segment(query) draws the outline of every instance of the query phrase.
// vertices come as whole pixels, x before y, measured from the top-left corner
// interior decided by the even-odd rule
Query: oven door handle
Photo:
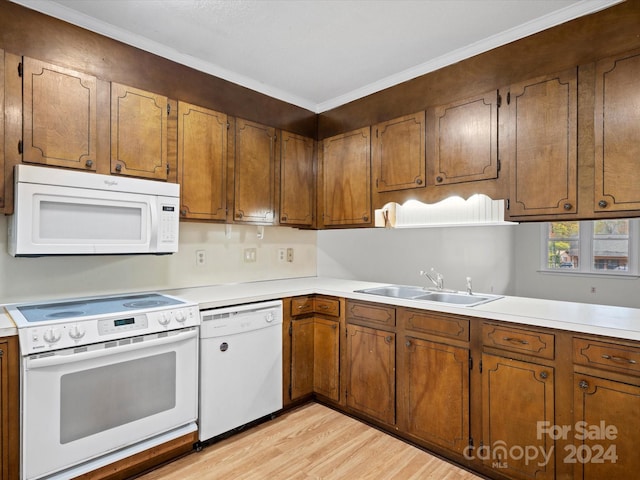
[[[151,340],[147,340],[137,343],[131,343],[115,347],[76,353],[69,349],[69,353],[65,354],[59,354],[37,358],[26,357],[24,363],[25,369],[30,370],[47,367],[61,365],[119,354],[129,352],[146,349],[167,344],[175,344],[184,342],[198,337],[198,332],[197,328],[190,328],[190,329]]]

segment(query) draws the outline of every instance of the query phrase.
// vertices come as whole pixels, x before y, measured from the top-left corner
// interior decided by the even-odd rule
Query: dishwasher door
[[[200,344],[200,392],[199,415],[199,440],[204,441],[282,409],[283,405],[282,382],[283,373],[282,358],[282,301],[273,301],[219,309],[201,311],[202,322]]]

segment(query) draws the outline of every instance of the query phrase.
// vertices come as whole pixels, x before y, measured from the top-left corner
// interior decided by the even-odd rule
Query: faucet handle
[[[466,278],[466,286],[467,294],[472,295],[472,278],[468,276]]]

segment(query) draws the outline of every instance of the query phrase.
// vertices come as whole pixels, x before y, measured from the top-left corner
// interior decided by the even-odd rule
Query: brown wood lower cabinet
[[[318,316],[314,318],[314,335],[313,352],[314,356],[313,367],[313,391],[317,394],[321,395],[335,401],[339,401],[339,390],[340,386],[339,377],[340,344],[339,339],[340,326],[338,319],[329,319]]]
[[[18,338],[16,336],[0,338],[0,413],[1,417],[0,454],[0,480],[12,480],[19,478],[19,425],[20,421],[19,400],[20,391],[19,380],[19,353]]]
[[[347,397],[346,402],[348,407],[354,409],[383,422],[391,425],[395,423],[395,333],[358,325],[349,324],[347,328]]]

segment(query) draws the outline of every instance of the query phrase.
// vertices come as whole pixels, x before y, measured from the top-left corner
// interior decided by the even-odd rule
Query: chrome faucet
[[[444,278],[442,274],[438,272],[432,267],[430,271],[431,273],[422,270],[419,272],[421,276],[426,276],[433,284],[438,290],[444,290]]]
[[[468,295],[473,295],[472,290],[472,281],[471,277],[466,277],[466,290]]]

